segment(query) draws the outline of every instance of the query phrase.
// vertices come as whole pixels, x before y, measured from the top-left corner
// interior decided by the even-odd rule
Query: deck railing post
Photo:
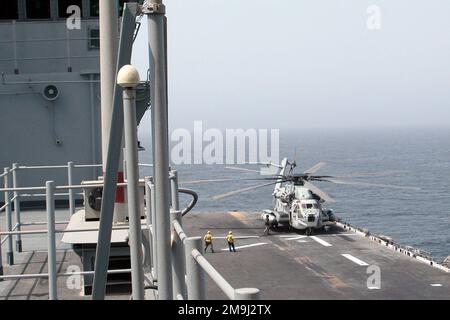
[[[200,252],[202,252],[202,241],[201,237],[194,237],[185,239],[186,265],[187,299],[192,300],[205,300],[205,279],[204,272],[201,267],[197,262],[192,255],[192,251],[196,249]]]
[[[152,222],[151,194],[150,185],[150,181],[151,183],[150,177],[146,177],[144,178],[145,182],[144,184],[145,188],[145,207],[146,217],[148,229],[149,249],[150,251],[149,263],[150,271],[152,273],[152,277],[154,276],[153,271],[155,263],[154,259],[153,258],[154,253],[153,244],[153,236],[151,228]]]
[[[68,192],[69,194],[69,213],[71,217],[75,212],[75,190],[71,188]],[[68,162],[67,167],[68,181],[68,185],[71,186],[73,185],[73,175],[74,163],[72,162]]]
[[[178,183],[178,174],[177,170],[172,170],[170,173],[171,194],[171,201],[172,209],[176,211],[180,210],[179,209],[179,202]]]
[[[49,300],[57,300],[57,279],[56,256],[56,250],[55,227],[55,186],[53,181],[46,181],[46,200],[47,222],[47,229],[48,251],[48,276],[49,296]]]
[[[16,191],[15,190],[13,194],[14,196],[14,209],[16,222],[17,226],[16,231],[21,231],[21,218],[20,197],[20,193]],[[14,163],[12,168],[13,168],[12,174],[13,176],[13,187],[14,189],[19,187],[18,178],[19,165],[16,163]],[[22,252],[22,241],[21,234],[16,235],[16,252]]]
[[[154,266],[153,273],[154,271],[153,278],[154,281],[158,281],[158,257],[157,252],[158,254],[157,245],[157,235],[158,231],[156,225],[156,213],[155,192],[155,186],[153,182],[153,178],[151,176],[149,185],[150,189],[150,198],[151,196],[150,204],[151,208],[152,230],[152,234],[153,240],[152,244],[153,254],[153,262]]]
[[[12,212],[11,207],[12,203],[11,202],[10,192],[9,191],[5,191],[4,196],[4,200],[6,205],[5,212],[6,219],[7,229],[8,232],[12,232]],[[13,237],[10,235],[8,235],[7,238],[8,239],[7,244],[7,250],[6,254],[7,260],[8,265],[13,265],[14,263],[13,241]],[[10,168],[4,168],[4,186],[6,189],[9,188],[9,178]]]
[[[177,232],[172,228],[172,240],[172,245],[171,249],[172,255],[172,262],[173,284],[173,292],[175,298],[180,295],[186,298],[185,261],[185,257],[183,244]],[[172,227],[175,220],[181,225],[182,219],[180,211],[171,211],[171,215]]]
[[[0,276],[4,275],[3,266],[2,250],[1,235],[0,237]],[[3,281],[2,277],[1,279],[0,277],[0,282]]]
[[[260,298],[260,290],[255,288],[241,288],[235,290],[234,300],[259,300]]]

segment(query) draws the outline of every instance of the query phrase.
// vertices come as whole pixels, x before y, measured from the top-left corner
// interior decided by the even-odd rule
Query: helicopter
[[[306,235],[310,235],[316,230],[325,229],[335,223],[337,219],[332,210],[325,207],[325,203],[333,203],[337,201],[311,182],[328,182],[336,184],[355,185],[369,187],[379,187],[418,191],[421,188],[378,184],[355,181],[347,181],[339,179],[339,177],[326,175],[316,175],[317,172],[327,164],[324,162],[320,162],[314,166],[300,174],[293,172],[297,165],[295,161],[290,161],[285,157],[280,164],[268,163],[251,163],[278,169],[278,174],[271,176],[258,179],[272,181],[259,185],[245,188],[214,196],[212,200],[219,200],[239,194],[268,186],[274,184],[274,189],[272,193],[273,199],[273,208],[262,211],[261,218],[264,220],[269,219],[272,228],[277,228],[281,226],[287,226],[290,230],[294,229],[304,231]],[[226,167],[229,169],[254,172],[262,172],[260,171],[237,167]],[[242,180],[253,180],[251,179],[239,179]]]

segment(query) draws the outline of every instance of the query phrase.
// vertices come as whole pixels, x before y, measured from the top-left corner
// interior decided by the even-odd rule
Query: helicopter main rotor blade
[[[388,188],[402,190],[418,191],[422,190],[418,187],[401,186],[386,184],[369,183],[365,182],[349,181],[340,180],[331,178],[322,178],[324,179],[319,179],[316,181],[324,181],[333,183],[338,184],[347,185],[351,185],[367,187],[373,187]]]
[[[224,168],[234,170],[240,171],[251,172],[256,173],[260,173],[260,171],[252,169],[243,168],[237,167],[228,166]]]
[[[326,165],[326,162],[320,162],[318,163],[309,169],[304,172],[305,174],[309,174],[309,175],[313,174],[317,172]]]
[[[236,195],[242,193],[251,191],[268,186],[274,185],[275,184],[279,182],[270,182],[272,183],[267,183],[259,185],[253,186],[248,187],[232,191],[222,194],[217,195],[212,198],[214,200],[219,200]]]
[[[273,181],[280,178],[277,176],[267,176],[269,177],[249,178],[234,178],[214,179],[198,180],[186,181],[182,181],[178,184],[182,185],[197,184],[216,183],[225,182],[246,181]]]
[[[304,182],[304,187],[308,188],[311,191],[322,199],[327,202],[332,203],[336,202],[337,201],[325,192],[320,189],[311,183],[307,181]]]
[[[226,178],[224,179],[213,179],[201,180],[185,181],[181,181],[180,184],[202,184],[207,183],[224,182],[243,181],[248,180],[252,181],[258,179],[254,179],[236,178]]]
[[[397,175],[401,173],[408,173],[408,171],[404,170],[389,170],[391,171],[371,172],[358,172],[350,173],[334,174],[333,177],[342,179],[343,178],[358,178],[377,177],[383,177],[388,176]]]

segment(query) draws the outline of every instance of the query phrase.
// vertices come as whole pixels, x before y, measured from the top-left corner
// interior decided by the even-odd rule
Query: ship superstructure
[[[99,31],[99,0],[8,0],[3,2],[0,14],[0,127],[2,132],[0,164],[1,168],[10,167],[14,162],[21,166],[60,165],[72,161],[75,165],[101,164],[101,130],[99,50],[100,46]],[[95,180],[101,173],[100,167],[90,167],[77,169],[72,180],[79,182],[84,179]],[[49,172],[34,170],[26,174],[27,185],[43,186]],[[67,173],[61,170],[52,173],[52,177],[57,184],[67,183]],[[148,101],[138,104],[138,117],[141,119],[148,105]],[[122,9],[125,1],[118,0],[117,8]],[[4,195],[0,195],[1,203]],[[78,15],[80,20],[76,23]]]

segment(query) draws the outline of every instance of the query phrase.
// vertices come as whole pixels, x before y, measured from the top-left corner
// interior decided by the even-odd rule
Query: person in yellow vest
[[[228,245],[229,247],[229,251],[232,252],[236,252],[235,246],[235,242],[234,237],[232,231],[229,231],[227,238]]]
[[[214,253],[213,244],[213,237],[211,231],[208,231],[206,235],[205,234],[204,238],[205,246],[204,251],[205,253],[207,249],[210,245],[211,247],[211,252]]]

